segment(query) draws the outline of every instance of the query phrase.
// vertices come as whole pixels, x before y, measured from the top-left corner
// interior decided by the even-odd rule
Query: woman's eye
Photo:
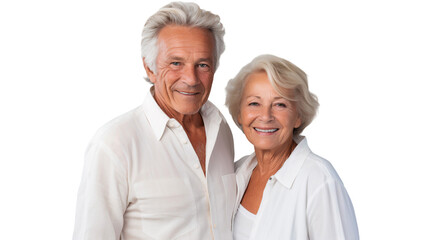
[[[260,105],[256,102],[251,102],[247,105],[252,106],[257,106]]]
[[[283,108],[286,108],[287,107],[286,104],[282,103],[278,103],[275,105]]]

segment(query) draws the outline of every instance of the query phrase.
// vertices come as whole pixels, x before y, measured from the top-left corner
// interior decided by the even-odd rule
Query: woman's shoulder
[[[311,151],[303,165],[302,170],[302,171],[307,177],[312,179],[320,183],[324,182],[333,181],[342,183],[342,182],[337,172],[331,163],[331,162],[320,156],[312,152]]]

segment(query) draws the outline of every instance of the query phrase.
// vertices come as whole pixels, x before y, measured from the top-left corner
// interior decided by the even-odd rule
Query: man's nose
[[[198,78],[196,70],[197,69],[193,66],[187,66],[183,69],[182,78],[186,84],[187,83],[190,86],[194,86],[198,84],[199,81]]]

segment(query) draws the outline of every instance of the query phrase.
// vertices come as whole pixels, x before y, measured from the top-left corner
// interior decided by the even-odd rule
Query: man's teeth
[[[275,132],[280,129],[277,128],[271,129],[264,129],[254,128],[255,130],[260,132],[269,133]]]
[[[180,93],[186,95],[195,95],[198,93],[193,93],[185,92],[177,91]]]

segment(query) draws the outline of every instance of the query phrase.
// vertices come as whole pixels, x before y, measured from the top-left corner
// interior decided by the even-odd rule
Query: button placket
[[[199,160],[192,145],[191,145],[187,135],[183,128],[176,120],[172,119],[171,118],[167,124],[167,125],[170,129],[175,135],[177,139],[182,145],[182,149],[186,158],[184,158],[184,161],[190,166],[200,179],[203,184],[206,184],[206,180],[204,174],[201,170],[200,168],[201,168]]]

